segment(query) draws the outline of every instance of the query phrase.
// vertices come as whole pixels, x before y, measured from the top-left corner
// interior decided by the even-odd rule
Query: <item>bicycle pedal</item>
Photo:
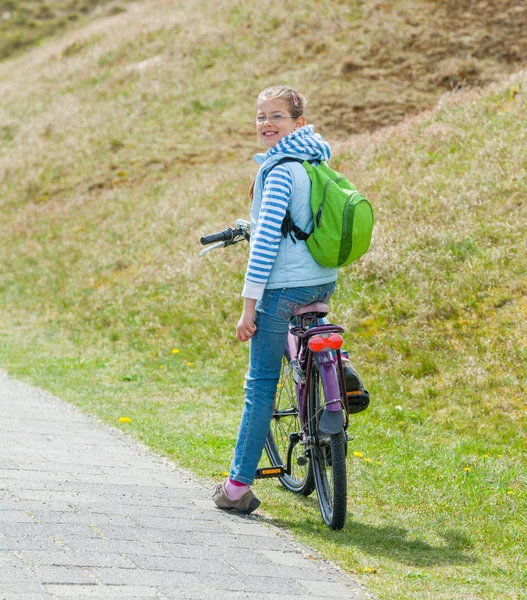
[[[285,469],[282,465],[277,467],[258,468],[256,472],[255,479],[271,478],[276,477],[283,477],[286,473]]]

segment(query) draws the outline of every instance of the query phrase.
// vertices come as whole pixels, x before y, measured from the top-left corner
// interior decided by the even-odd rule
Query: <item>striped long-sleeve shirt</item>
[[[281,226],[290,202],[293,186],[292,176],[286,165],[279,165],[270,172],[265,182],[257,230],[252,235],[251,252],[246,275],[246,281],[243,293],[244,297],[261,298],[264,289],[277,255],[279,244],[283,238],[281,231]]]
[[[278,252],[279,245],[283,238],[281,231],[281,226],[290,202],[293,191],[293,182],[291,172],[285,163],[270,170],[264,180],[262,194],[262,200],[256,230],[251,232],[251,249],[242,297],[261,299]],[[313,125],[308,125],[283,138],[272,148],[266,153],[265,158],[281,153],[307,160],[328,160],[330,156],[330,147],[319,135],[314,133]]]

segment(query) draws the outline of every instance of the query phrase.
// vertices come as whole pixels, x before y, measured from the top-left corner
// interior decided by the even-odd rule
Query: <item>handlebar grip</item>
[[[201,237],[200,242],[202,245],[206,245],[211,244],[215,242],[222,241],[229,241],[233,239],[233,230],[229,228],[219,232]]]

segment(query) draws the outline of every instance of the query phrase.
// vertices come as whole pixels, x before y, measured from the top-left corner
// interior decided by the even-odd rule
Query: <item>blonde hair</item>
[[[273,86],[262,91],[259,95],[257,100],[257,104],[263,101],[275,99],[282,99],[287,101],[289,110],[292,117],[299,117],[304,115],[304,111],[307,104],[306,98],[301,94],[290,87],[282,86]]]

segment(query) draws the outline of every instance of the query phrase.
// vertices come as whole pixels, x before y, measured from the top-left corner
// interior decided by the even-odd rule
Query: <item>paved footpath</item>
[[[324,561],[261,518],[226,513],[215,508],[210,499],[211,491],[166,460],[148,451],[116,429],[111,428],[45,392],[12,380],[0,370],[0,600],[165,599],[229,599],[296,600],[300,598],[360,600],[373,597],[333,566]]]

